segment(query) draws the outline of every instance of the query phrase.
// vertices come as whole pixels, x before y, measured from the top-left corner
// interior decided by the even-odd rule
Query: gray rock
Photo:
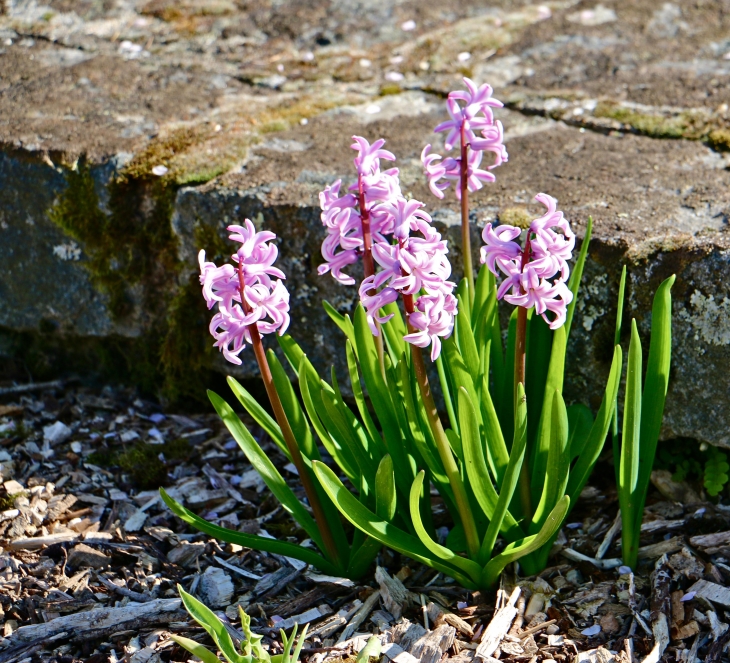
[[[418,154],[427,142],[442,146],[432,129],[444,116],[442,95],[457,85],[463,72],[494,85],[509,108],[500,110],[511,160],[497,171],[497,182],[473,196],[473,244],[478,248],[480,227],[500,214],[537,211],[530,201],[539,190],[555,195],[581,237],[589,214],[595,219],[594,238],[570,348],[566,397],[597,405],[608,368],[619,267],[628,264],[630,276],[625,320],[634,317],[647,340],[652,294],[662,279],[674,272],[674,355],[663,437],[690,437],[729,448],[730,274],[729,206],[730,91],[721,0],[691,5],[624,0],[604,5],[467,6],[463,3],[407,0],[397,5],[334,0],[325,15],[307,4],[294,12],[285,4],[265,1],[244,12],[231,3],[212,21],[162,0],[138,9],[101,9],[93,20],[70,9],[45,18],[36,3],[12,3],[0,19],[0,35],[5,40],[0,75],[9,86],[0,99],[0,261],[0,380],[54,375],[71,370],[122,377],[172,400],[204,399],[204,388],[225,372],[247,379],[258,374],[251,354],[243,353],[243,366],[226,365],[206,334],[209,315],[198,292],[196,255],[201,247],[217,262],[226,258],[226,224],[248,217],[280,234],[280,263],[292,295],[292,332],[323,374],[332,365],[345,376],[342,339],[320,306],[325,298],[342,312],[352,312],[357,292],[316,274],[322,237],[316,194],[331,180],[353,176],[349,136],[384,137],[397,155],[404,191],[425,202],[450,243],[455,275],[459,276],[458,208],[452,194],[437,202],[425,186]],[[414,32],[399,28],[410,15],[419,17]],[[36,39],[19,38],[13,27],[21,24]]]
[[[68,439],[72,434],[72,430],[62,422],[58,421],[43,428],[43,434],[44,442],[47,442],[52,445],[56,445],[61,443]]]

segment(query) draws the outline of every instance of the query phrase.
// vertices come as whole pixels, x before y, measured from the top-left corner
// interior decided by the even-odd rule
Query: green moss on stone
[[[682,138],[689,127],[687,120],[684,116],[668,117],[643,113],[624,107],[606,102],[598,103],[594,112],[595,116],[613,119],[629,126],[636,131],[642,134],[657,138]]]
[[[730,129],[717,129],[710,132],[707,139],[708,144],[715,149],[719,151],[730,151]]]

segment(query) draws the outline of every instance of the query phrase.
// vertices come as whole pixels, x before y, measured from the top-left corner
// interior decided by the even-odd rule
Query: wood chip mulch
[[[210,645],[207,634],[190,619],[177,598],[177,583],[216,610],[235,639],[241,639],[238,605],[244,608],[272,654],[282,651],[279,629],[306,622],[310,625],[303,660],[316,662],[352,659],[374,633],[382,640],[382,660],[401,663],[449,661],[570,662],[601,663],[726,661],[730,636],[730,507],[704,502],[685,504],[663,498],[667,491],[659,474],[644,517],[639,567],[634,574],[620,563],[620,528],[616,496],[607,489],[588,487],[555,546],[550,567],[535,577],[519,577],[514,567],[503,576],[501,589],[485,594],[463,590],[448,577],[383,549],[373,570],[359,583],[326,576],[298,561],[211,540],[173,517],[158,497],[158,485],[202,516],[228,528],[302,541],[304,536],[272,496],[216,416],[163,413],[157,404],[139,399],[132,391],[108,387],[98,390],[54,383],[0,390],[0,663],[72,662],[151,663],[188,660],[190,656],[168,637],[177,633]],[[250,426],[295,492],[302,493],[295,472],[259,428]]]

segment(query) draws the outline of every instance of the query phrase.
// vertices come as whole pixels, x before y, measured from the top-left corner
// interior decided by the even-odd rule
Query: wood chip
[[[375,574],[375,580],[380,584],[380,593],[386,608],[393,616],[397,620],[400,618],[405,608],[410,605],[418,602],[416,596],[406,588],[398,578],[391,577],[383,567],[377,566]]]
[[[722,606],[726,608],[730,608],[730,589],[715,583],[704,580],[699,580],[692,585],[687,591],[696,593],[696,595],[711,602]]]
[[[483,633],[480,644],[476,651],[476,658],[480,658],[486,660],[492,656],[509,630],[517,612],[515,605],[520,595],[521,591],[521,587],[516,587],[513,591],[505,605],[497,610],[490,623]]]
[[[80,537],[79,533],[72,531],[67,531],[38,537],[17,539],[10,542],[9,547],[12,550],[35,550],[47,546],[53,545],[57,543],[68,542],[76,540]]]
[[[221,608],[230,604],[234,589],[234,586],[229,575],[219,567],[209,566],[202,575],[199,586],[200,599],[210,608]]]
[[[136,628],[144,624],[165,623],[173,619],[179,619],[188,613],[180,611],[181,599],[159,599],[145,603],[131,603],[123,607],[115,608],[103,608],[66,615],[47,623],[22,626],[8,638],[10,646],[32,643],[50,638],[64,632],[69,633],[69,639],[82,637],[91,632],[114,632]]]
[[[362,605],[352,617],[350,621],[347,625],[338,641],[338,644],[347,640],[355,633],[357,629],[367,618],[377,604],[381,597],[380,591],[375,591],[368,597]]]

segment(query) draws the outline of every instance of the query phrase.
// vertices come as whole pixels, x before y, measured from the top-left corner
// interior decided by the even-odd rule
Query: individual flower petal
[[[354,160],[355,167],[360,175],[365,176],[374,174],[379,170],[380,164],[380,159],[395,161],[395,157],[392,152],[380,148],[385,144],[385,139],[378,139],[371,145],[365,138],[355,135],[352,138],[354,142],[350,147],[358,151],[358,155]]]

